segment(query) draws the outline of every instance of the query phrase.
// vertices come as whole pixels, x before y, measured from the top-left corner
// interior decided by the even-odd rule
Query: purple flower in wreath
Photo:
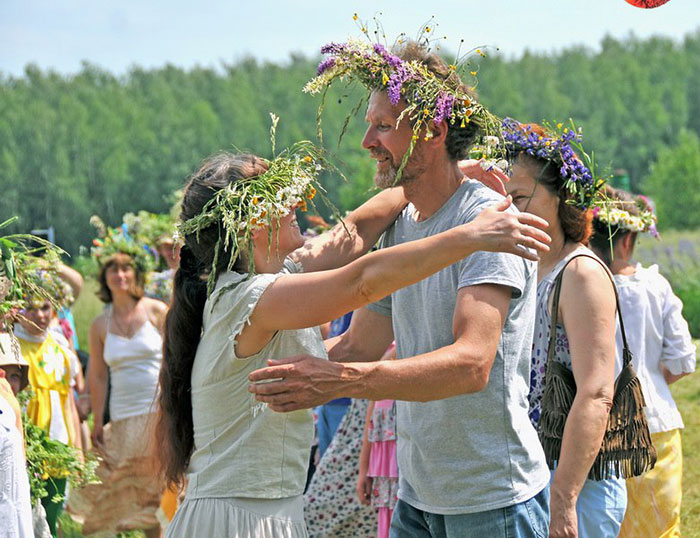
[[[395,73],[390,76],[387,85],[387,90],[390,101],[393,105],[397,105],[401,98],[401,90],[403,85],[410,77],[410,75],[403,65],[402,65],[397,68]]]
[[[336,65],[336,59],[331,57],[326,59],[321,62],[320,63],[318,67],[317,76],[322,74],[326,71]]]
[[[341,44],[332,42],[325,45],[321,48],[321,54],[338,54],[343,52],[348,49],[346,44]]]
[[[379,55],[392,67],[397,70],[403,66],[403,61],[398,57],[389,53],[384,46],[376,42],[373,47],[375,52]]]
[[[450,93],[445,92],[441,92],[438,96],[436,101],[434,122],[437,124],[441,122],[444,119],[448,119],[451,117],[454,100],[454,96]]]

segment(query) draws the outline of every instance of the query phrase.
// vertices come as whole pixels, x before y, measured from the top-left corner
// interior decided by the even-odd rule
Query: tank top
[[[154,405],[157,392],[159,372],[162,360],[162,338],[160,333],[148,318],[130,339],[126,337],[110,332],[112,305],[107,306],[107,332],[105,340],[103,357],[110,370],[111,382],[111,391],[109,405],[111,420],[119,420],[155,411]]]
[[[550,335],[551,315],[549,304],[549,299],[557,276],[566,263],[573,257],[580,254],[585,254],[594,258],[598,258],[591,250],[584,246],[580,246],[559,261],[549,273],[539,281],[537,288],[535,332],[534,334],[531,367],[530,389],[528,397],[529,403],[529,416],[533,425],[537,427],[541,412],[541,404],[544,387],[548,348]],[[555,359],[571,371],[572,367],[568,338],[562,323],[557,323],[554,343],[555,347]],[[618,366],[615,373],[619,373]]]

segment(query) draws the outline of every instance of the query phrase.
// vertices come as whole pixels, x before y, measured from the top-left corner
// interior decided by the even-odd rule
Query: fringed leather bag
[[[628,478],[639,476],[653,468],[656,462],[656,451],[652,443],[647,421],[643,410],[645,403],[640,382],[631,364],[632,356],[627,341],[616,288],[613,282],[616,297],[617,309],[623,343],[623,368],[615,382],[614,396],[602,445],[587,478],[594,480],[603,480],[613,476]],[[580,254],[567,261],[555,280],[545,381],[538,431],[548,465],[553,468],[560,455],[564,427],[577,390],[573,372],[555,360],[555,333],[558,319],[559,299],[564,269],[575,257],[586,256],[602,263],[591,256]]]

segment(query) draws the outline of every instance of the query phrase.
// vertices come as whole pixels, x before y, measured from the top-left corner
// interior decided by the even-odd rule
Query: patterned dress
[[[304,497],[304,517],[310,538],[372,538],[376,536],[377,526],[377,513],[374,507],[362,505],[357,499],[355,489],[358,474],[359,458],[363,440],[364,425],[368,404],[367,400],[354,399],[338,428],[328,449],[321,460]]]

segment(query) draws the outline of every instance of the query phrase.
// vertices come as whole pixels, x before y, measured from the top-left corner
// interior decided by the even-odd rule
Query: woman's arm
[[[366,415],[363,436],[363,440],[359,460],[359,470],[356,488],[356,494],[360,503],[366,505],[370,505],[373,478],[367,476],[370,458],[370,444],[368,438],[368,431],[372,416],[375,402],[370,400]]]
[[[340,222],[330,230],[318,236],[307,241],[304,246],[292,253],[291,258],[302,265],[305,272],[323,271],[343,266],[365,253],[374,246],[385,229],[391,225],[408,202],[403,194],[403,188],[397,187],[382,191],[363,204],[343,219],[345,226]]]
[[[581,257],[571,262],[563,277],[560,307],[561,317],[568,338],[577,392],[565,425],[559,462],[551,486],[551,536],[568,536],[572,528],[576,529],[576,501],[590,469],[600,450],[614,393],[614,384],[616,312],[615,296],[610,278],[599,263],[589,258]]]
[[[250,323],[237,339],[243,357],[260,350],[276,331],[312,327],[382,298],[396,290],[419,281],[478,250],[510,252],[531,259],[536,259],[536,255],[521,246],[546,250],[550,237],[530,224],[546,227],[546,222],[538,217],[525,213],[516,214],[503,211],[513,202],[508,197],[497,206],[485,210],[473,221],[427,238],[379,250],[361,258],[344,267],[328,271],[287,275],[282,276],[270,285],[261,297],[250,319]]]
[[[91,326],[89,336],[89,344],[90,354],[88,366],[88,387],[93,414],[94,424],[92,435],[92,442],[95,447],[101,448],[103,444],[103,426],[104,412],[108,378],[108,368],[103,357],[104,345],[104,341],[106,334],[106,322],[105,317],[101,316],[95,320]]]

